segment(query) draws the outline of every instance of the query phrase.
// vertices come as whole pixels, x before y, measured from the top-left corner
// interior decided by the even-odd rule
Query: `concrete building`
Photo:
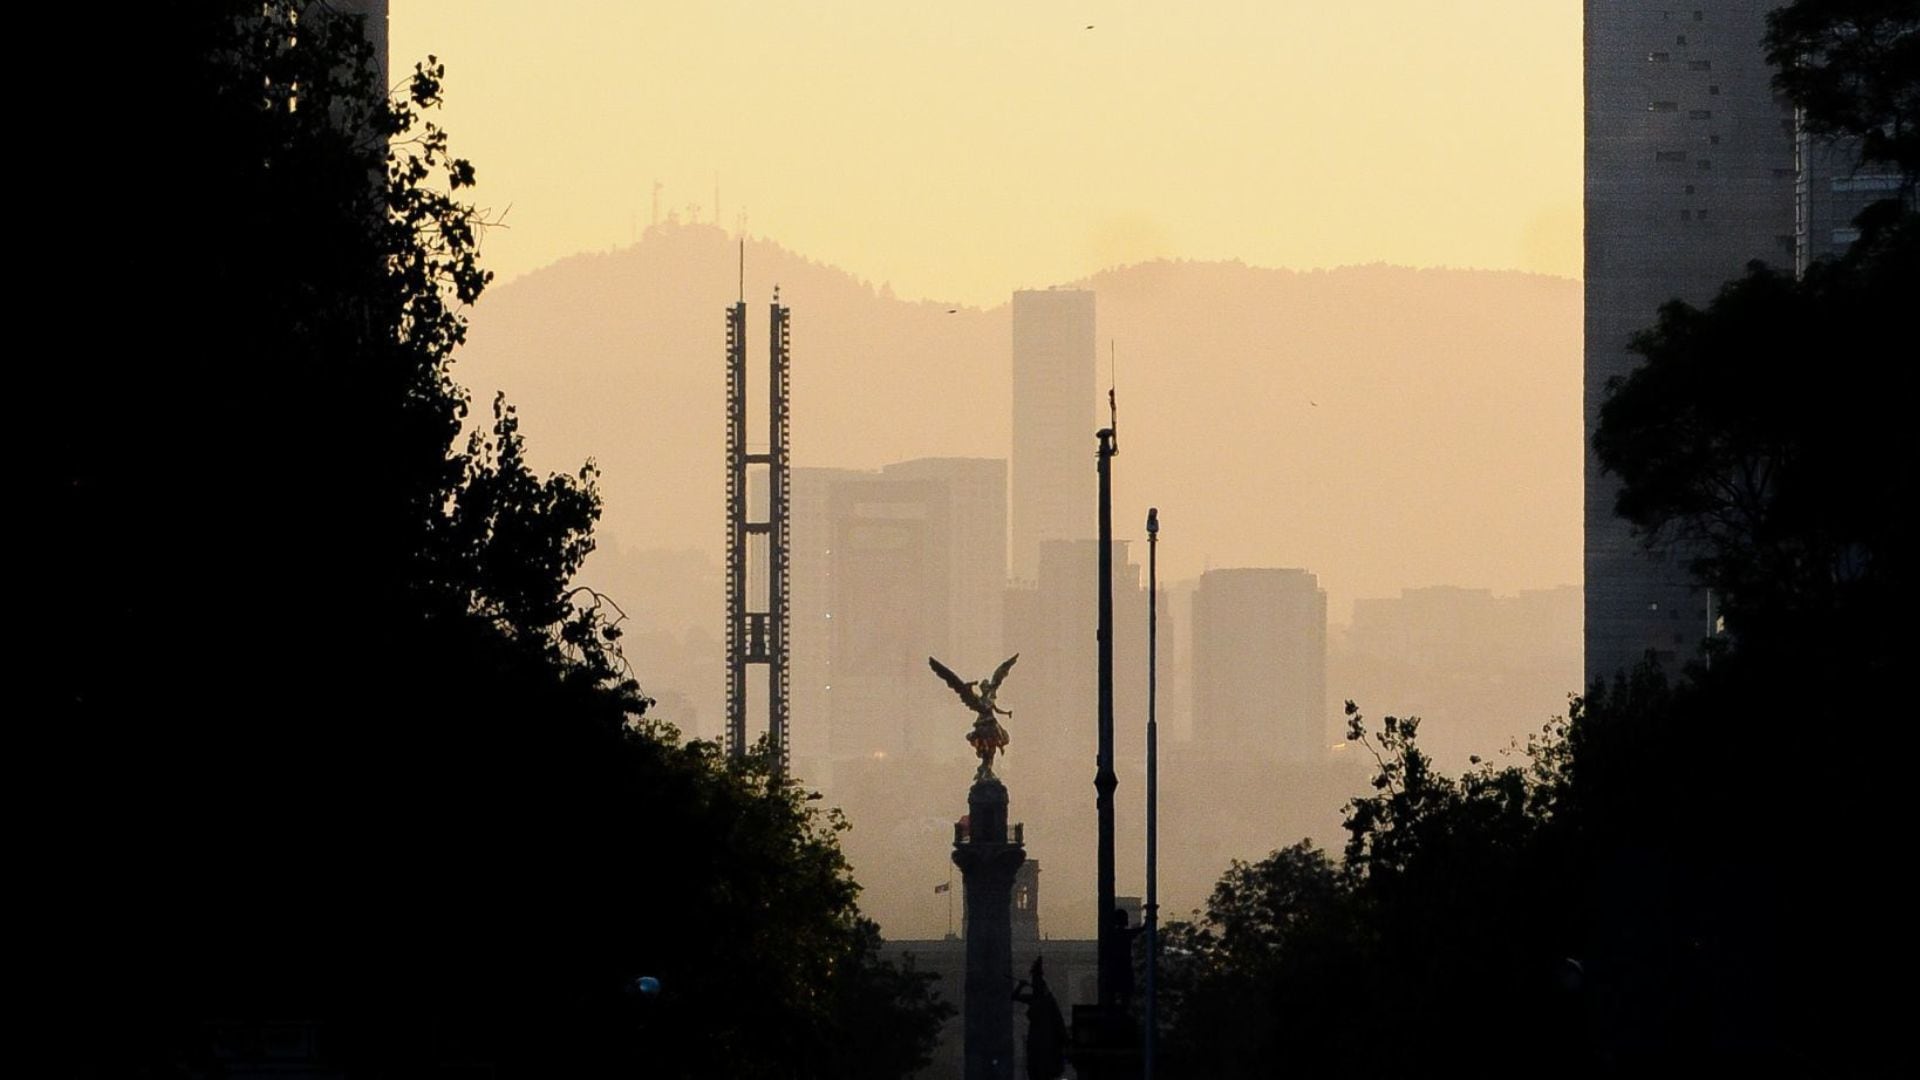
[[[947,547],[948,636],[941,660],[968,679],[988,673],[1008,654],[1002,650],[1005,585],[1007,577],[1007,520],[1008,464],[1004,459],[962,458],[928,458],[888,465],[880,471],[884,479],[929,482],[940,485],[946,493],[949,540]]]
[[[1589,446],[1609,380],[1627,375],[1640,359],[1626,348],[1633,334],[1653,323],[1659,305],[1675,297],[1701,305],[1755,258],[1786,266],[1794,257],[1795,124],[1791,110],[1774,96],[1761,46],[1770,0],[1731,0],[1695,7],[1637,0],[1587,0],[1585,7],[1585,429],[1587,441],[1585,512],[1585,667],[1589,681],[1631,666],[1649,649],[1668,664],[1688,653],[1708,631],[1708,598],[1689,584],[1685,553],[1671,550],[1650,556],[1612,509],[1619,485],[1601,472]]]
[[[870,478],[875,474],[859,470],[827,468],[796,468],[792,470],[790,501],[792,638],[789,649],[792,674],[790,749],[793,773],[808,784],[826,791],[832,784],[832,760],[828,750],[832,674],[830,646],[833,577],[831,561],[833,550],[832,492],[840,481]],[[755,512],[764,514],[764,487],[755,491]]]
[[[1326,697],[1327,600],[1314,575],[1303,569],[1215,569],[1202,574],[1192,608],[1194,738],[1213,754],[1254,761],[1311,762],[1325,758],[1333,733]]]
[[[793,471],[790,510],[792,537],[792,741],[796,775],[824,790],[832,790],[836,768],[852,760],[923,751],[940,760],[965,756],[968,748],[935,721],[948,693],[926,669],[926,656],[934,654],[969,676],[990,671],[1001,659],[1006,548],[1006,462],[1000,459],[930,458],[888,465],[877,471],[802,467]],[[765,494],[753,492],[756,508]]]
[[[827,615],[829,662],[829,753],[833,760],[898,757],[910,753],[957,758],[964,745],[954,738],[936,739],[946,729],[931,722],[948,690],[928,672],[926,657],[951,651],[949,569],[952,542],[946,486],[935,482],[874,478],[841,481],[833,486],[830,503],[832,584]]]
[[[1038,576],[1041,544],[1046,541],[1092,539],[1096,533],[1095,509],[1096,489],[1092,480],[1097,398],[1096,383],[1095,295],[1088,290],[1015,291],[1012,300],[1012,419],[1011,488],[1012,574],[1018,580],[1030,582]]]
[[[1489,590],[1440,586],[1403,590],[1398,597],[1356,599],[1351,624],[1331,642],[1329,668],[1340,698],[1352,698],[1368,716],[1420,716],[1420,744],[1447,772],[1467,769],[1472,756],[1490,757],[1538,728],[1547,717],[1566,713],[1568,692],[1578,689],[1582,673],[1581,589],[1573,585],[1500,596]]]
[[[1766,14],[1781,0],[1728,0],[1690,5],[1651,0],[1585,0],[1585,430],[1589,445],[1609,380],[1627,375],[1640,359],[1626,349],[1633,334],[1653,324],[1659,305],[1674,298],[1702,305],[1754,260],[1804,269],[1813,258],[1843,252],[1856,236],[1851,221],[1861,208],[1898,187],[1887,175],[1859,168],[1850,147],[1806,137],[1787,101],[1774,93],[1763,47]],[[1585,668],[1587,680],[1607,678],[1639,661],[1649,650],[1669,667],[1690,654],[1711,629],[1710,598],[1689,583],[1687,553],[1673,550],[1649,554],[1612,511],[1618,483],[1601,473],[1589,449],[1586,467],[1585,528]]]

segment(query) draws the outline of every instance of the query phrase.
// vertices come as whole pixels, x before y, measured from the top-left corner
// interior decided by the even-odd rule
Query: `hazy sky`
[[[1148,3],[1116,0],[931,3],[867,0],[655,4],[553,0],[393,0],[390,43],[396,75],[431,51],[448,64],[445,115],[456,152],[476,162],[482,205],[511,211],[485,243],[486,264],[507,279],[572,253],[624,245],[650,220],[656,180],[662,209],[712,219],[717,177],[722,225],[746,228],[910,296],[996,304],[1012,289],[1070,280],[1110,265],[1154,257],[1237,258],[1259,265],[1302,268],[1373,262],[1580,273],[1581,7],[1575,0],[1387,0]]]

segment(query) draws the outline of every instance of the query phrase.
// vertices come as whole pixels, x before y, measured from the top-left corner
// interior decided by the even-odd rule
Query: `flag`
[[[940,894],[950,892],[951,882],[937,884],[934,888],[934,894]]]

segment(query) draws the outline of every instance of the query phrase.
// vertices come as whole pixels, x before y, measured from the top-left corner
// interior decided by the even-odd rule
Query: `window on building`
[[[1656,162],[1684,162],[1687,158],[1687,153],[1684,151],[1657,151],[1656,156]]]
[[[1704,12],[1700,10],[1696,10],[1692,12],[1693,21],[1700,22],[1704,20]]]
[[[1858,240],[1860,236],[1859,230],[1851,227],[1844,227],[1831,230],[1831,242],[1838,244],[1850,244]]]
[[[1702,60],[1689,61],[1689,70],[1698,71],[1710,71],[1712,66],[1710,61]]]
[[[1708,90],[1710,96],[1717,96],[1720,92],[1720,87],[1717,85],[1709,85]]]
[[[1685,35],[1677,35],[1674,43],[1678,46],[1687,46],[1687,39]]]
[[[1710,145],[1718,145],[1721,141],[1719,135],[1714,134],[1709,136]]]
[[[1709,160],[1703,159],[1698,161],[1697,168],[1702,171],[1710,170],[1712,166],[1712,162]]]
[[[1694,195],[1696,190],[1695,185],[1689,184],[1684,187],[1685,194],[1690,195]]]
[[[1861,192],[1894,191],[1899,190],[1902,185],[1901,177],[1882,175],[1860,175],[1862,176],[1836,177],[1831,180],[1831,189],[1835,192]]]
[[[1650,52],[1648,55],[1649,62],[1667,62],[1670,58],[1670,54],[1666,52]]]
[[[1711,110],[1699,109],[1689,111],[1690,119],[1697,120],[1707,120],[1712,118],[1712,114]]]
[[[1680,216],[1682,221],[1691,221],[1693,217],[1693,211],[1690,209],[1681,209]]]
[[[1650,104],[1649,110],[1658,113],[1667,113],[1676,112],[1678,108],[1677,102],[1669,101],[1655,101]]]

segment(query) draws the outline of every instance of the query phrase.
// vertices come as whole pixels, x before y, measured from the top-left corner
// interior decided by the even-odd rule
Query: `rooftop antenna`
[[[739,240],[738,275],[738,302],[744,303],[744,236]]]
[[[655,179],[652,186],[652,206],[651,225],[656,226],[660,223],[660,195],[663,189],[662,183]]]
[[[1117,453],[1117,405],[1116,401],[1117,379],[1117,344],[1110,338],[1110,382],[1108,395],[1110,415],[1110,427],[1113,437],[1113,452]]]

